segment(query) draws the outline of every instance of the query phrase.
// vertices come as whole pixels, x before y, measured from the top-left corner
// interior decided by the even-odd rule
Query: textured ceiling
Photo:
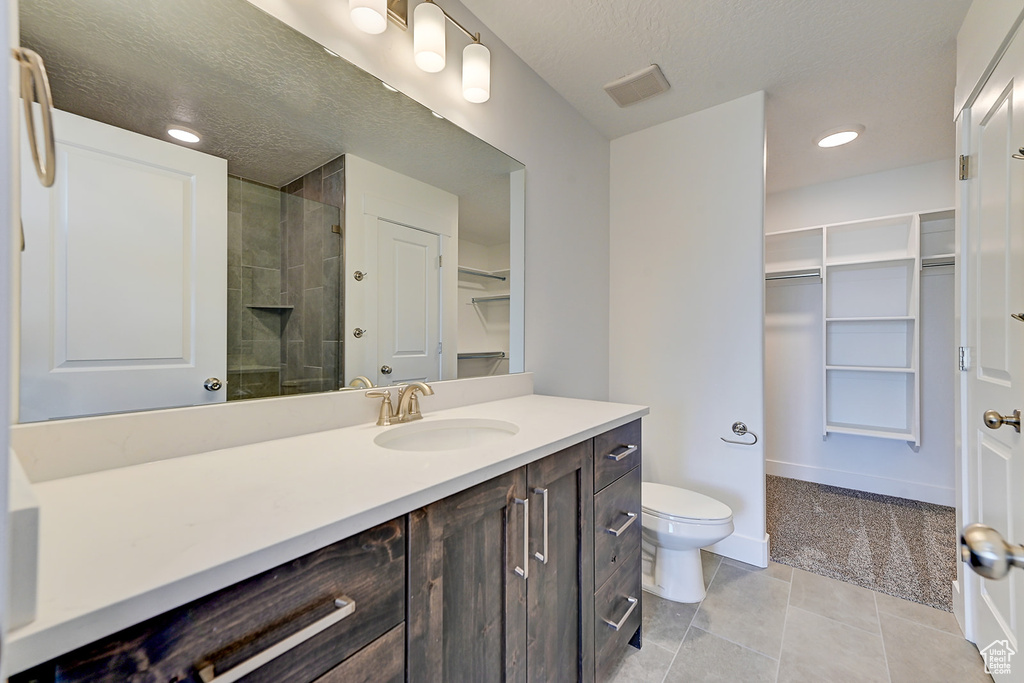
[[[768,190],[777,191],[954,156],[953,91],[955,76],[955,36],[972,0],[614,0],[462,0],[473,13],[604,134],[612,139],[761,90],[767,92]],[[668,93],[620,110],[601,86],[653,63],[659,64],[672,87]],[[851,123],[866,125],[866,135],[846,147],[820,151],[814,144],[815,137],[826,130]]]
[[[199,150],[227,159],[231,174],[279,187],[345,153],[351,153],[459,195],[461,236],[487,246],[508,241],[509,211],[508,173],[522,165],[403,95],[385,90],[377,79],[327,52],[314,42],[243,0],[20,0],[21,43],[39,52],[46,62],[56,108],[167,141],[167,124],[177,123],[202,133]]]

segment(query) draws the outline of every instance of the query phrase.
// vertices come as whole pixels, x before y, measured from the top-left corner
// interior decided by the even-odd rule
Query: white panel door
[[[1024,312],[1024,162],[1010,157],[1024,142],[1024,40],[1018,35],[970,111],[970,145],[973,174],[967,205],[969,236],[966,245],[967,285],[965,310],[973,359],[967,382],[967,440],[969,459],[965,486],[967,501],[963,522],[988,524],[1013,541],[1024,541],[1024,440],[1010,425],[993,430],[986,427],[982,415],[991,408],[1006,416],[1024,407],[1024,323],[1011,319],[1011,313]],[[1024,571],[1014,570],[1003,580],[995,581],[968,574],[966,582],[977,644],[983,651],[992,643],[1006,640],[1014,651],[1020,652],[1020,644]],[[1020,675],[1005,680],[1024,680]]]
[[[378,218],[378,270],[379,274],[378,297],[378,385],[398,384],[413,381],[431,381],[440,379],[440,239],[438,235]]]
[[[57,177],[53,188],[44,188],[32,177],[33,165],[22,145],[22,210],[26,239],[22,275],[21,376],[20,420],[28,421],[225,401],[226,390],[210,391],[203,388],[206,378],[226,379],[226,297],[227,173],[226,160],[56,110],[53,122],[57,138]]]

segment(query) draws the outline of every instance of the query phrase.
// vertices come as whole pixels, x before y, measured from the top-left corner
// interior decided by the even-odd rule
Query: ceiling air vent
[[[604,89],[620,107],[625,107],[650,98],[667,91],[671,87],[658,65],[654,64],[646,68],[605,85]]]

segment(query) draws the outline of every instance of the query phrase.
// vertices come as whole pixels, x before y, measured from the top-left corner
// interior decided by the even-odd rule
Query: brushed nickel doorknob
[[[390,366],[386,365],[382,365],[380,369],[381,374],[390,375],[393,371],[393,370]]]
[[[988,526],[980,524],[972,524],[964,528],[960,540],[962,561],[976,573],[988,579],[998,580],[1004,578],[1013,566],[1024,568],[1024,547],[1006,542],[999,532]]]
[[[206,390],[211,392],[220,390],[222,388],[223,384],[221,380],[215,377],[211,377],[206,379],[203,385]]]
[[[986,426],[991,429],[997,429],[1005,424],[1013,427],[1018,434],[1021,430],[1021,414],[1019,409],[1013,412],[1011,416],[1004,416],[995,410],[989,410],[984,413],[983,419]]]

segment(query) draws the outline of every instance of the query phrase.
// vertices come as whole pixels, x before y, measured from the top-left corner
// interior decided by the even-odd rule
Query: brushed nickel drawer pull
[[[513,571],[525,580],[528,580],[529,574],[529,499],[514,498],[514,503],[523,505],[524,509],[523,557],[523,567],[516,566]]]
[[[221,674],[215,676],[215,664],[204,661],[197,666],[199,677],[204,683],[233,683],[310,639],[354,613],[356,608],[356,602],[346,595],[332,601],[336,611],[322,618]]]
[[[621,526],[615,529],[609,527],[605,529],[606,532],[611,534],[616,537],[619,537],[637,518],[637,513],[623,511],[623,514],[626,514],[628,518]]]
[[[638,445],[632,445],[619,446],[616,448],[623,448],[627,449],[616,455],[614,451],[606,455],[607,458],[618,462],[631,455],[638,450]]]
[[[628,597],[627,600],[630,606],[629,607],[621,619],[617,622],[613,622],[607,619],[602,620],[615,631],[619,631],[625,623],[636,607],[638,603],[638,599],[635,597]]]
[[[546,565],[548,563],[549,545],[549,535],[548,518],[549,514],[548,501],[548,488],[534,488],[533,492],[543,496],[543,553],[539,552],[534,552],[534,557],[539,561]]]

